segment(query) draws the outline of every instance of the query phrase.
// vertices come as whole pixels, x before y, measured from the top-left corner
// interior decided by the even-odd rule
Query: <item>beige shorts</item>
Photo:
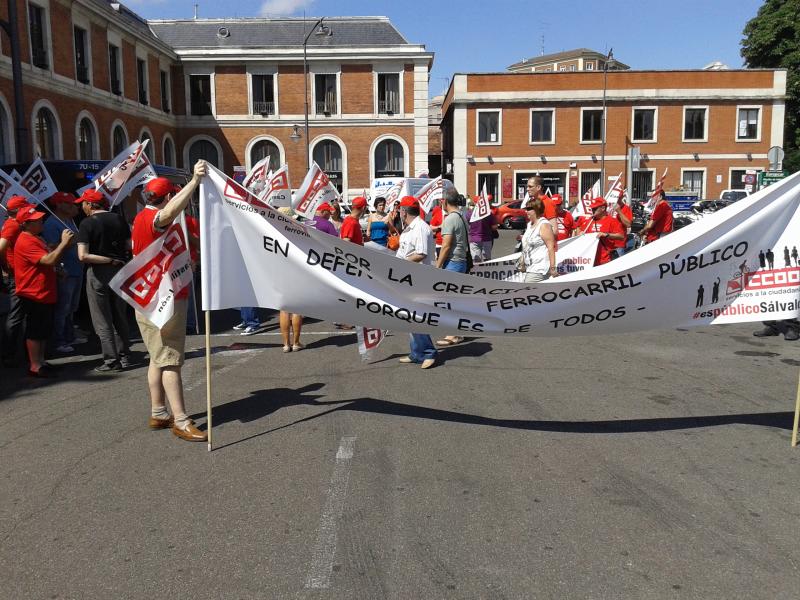
[[[137,311],[136,318],[143,340],[149,354],[151,363],[159,367],[183,366],[186,333],[187,311],[188,303],[187,299],[175,300],[173,317],[160,329],[158,328]]]

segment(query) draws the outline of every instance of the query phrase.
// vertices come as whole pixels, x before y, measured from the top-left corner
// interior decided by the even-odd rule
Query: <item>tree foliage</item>
[[[784,168],[792,172],[800,170],[800,0],[766,0],[755,17],[746,24],[743,32],[744,38],[741,42],[741,54],[745,60],[745,65],[750,68],[787,68],[786,113],[784,136]]]

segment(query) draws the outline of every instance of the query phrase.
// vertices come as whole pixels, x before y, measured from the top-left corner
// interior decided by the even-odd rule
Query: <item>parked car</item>
[[[520,200],[503,203],[493,210],[496,221],[500,227],[507,229],[521,229],[525,227],[527,216],[525,211],[521,207],[522,200]]]
[[[736,189],[726,189],[721,192],[719,199],[721,200],[725,200],[730,202],[734,201],[739,200],[749,195],[749,194],[746,190]]]

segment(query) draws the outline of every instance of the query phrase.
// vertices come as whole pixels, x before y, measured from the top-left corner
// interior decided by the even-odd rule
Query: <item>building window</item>
[[[738,108],[737,131],[737,140],[757,141],[759,137],[759,108]]]
[[[276,114],[274,82],[275,78],[271,73],[264,75],[252,75],[252,100],[253,102],[252,113],[264,116],[272,115]]]
[[[375,161],[375,177],[403,177],[405,172],[404,169],[404,153],[401,144],[395,140],[386,139],[382,141],[376,146],[374,159]]]
[[[634,109],[633,114],[633,141],[655,141],[655,109]]]
[[[9,116],[4,105],[0,102],[0,165],[4,165],[12,162],[10,150],[12,135]]]
[[[95,129],[91,121],[87,118],[82,118],[79,124],[78,133],[78,158],[82,160],[92,160],[96,158],[96,134]]]
[[[698,170],[686,170],[682,172],[682,184],[685,189],[694,192],[698,192],[699,198],[703,198],[703,185],[704,171]]]
[[[155,157],[153,143],[152,139],[149,133],[148,134],[146,131],[141,133],[139,141],[143,144],[147,141],[147,144],[144,149],[145,154],[151,162],[155,162]]]
[[[337,76],[334,74],[315,74],[315,108],[317,114],[329,115],[338,113],[337,98]]]
[[[586,193],[591,191],[592,187],[599,181],[600,177],[600,171],[589,171],[585,172],[580,172],[580,196],[583,197]]]
[[[198,160],[204,160],[216,167],[218,167],[220,163],[218,150],[211,141],[201,139],[194,142],[190,147],[188,155],[189,155],[189,164],[186,168],[192,168]]]
[[[269,170],[276,171],[280,166],[280,151],[276,144],[269,140],[260,140],[251,147],[250,154],[250,164],[251,168],[260,161],[269,156]]]
[[[38,110],[35,117],[34,146],[34,154],[45,160],[50,160],[57,159],[56,141],[57,131],[57,127],[55,117],[48,108],[43,107]]]
[[[477,183],[478,185],[477,190],[477,194],[481,193],[485,184],[488,196],[491,196],[491,204],[498,205],[501,203],[501,198],[499,192],[499,177],[497,173],[478,173]]]
[[[139,104],[148,105],[147,73],[147,65],[145,60],[137,58],[136,60],[137,68],[137,76],[138,94]]]
[[[706,108],[686,108],[684,111],[684,141],[704,141],[706,138]]]
[[[315,146],[313,152],[313,159],[329,177],[331,182],[341,194],[343,187],[342,150],[338,143],[331,140],[324,140]]]
[[[86,30],[76,26],[74,30],[75,62],[76,66],[76,79],[80,82],[86,84],[90,83],[89,72],[89,62],[88,35]]]
[[[554,143],[554,109],[531,109],[531,127],[530,142],[534,144],[549,143]]]
[[[167,72],[161,69],[160,74],[160,81],[161,103],[162,110],[166,113],[170,113],[171,108],[170,93],[169,76]]]
[[[634,170],[632,173],[632,198],[642,200],[648,199],[653,188],[653,171],[638,171]]]
[[[190,85],[190,92],[191,114],[197,116],[206,116],[212,114],[211,105],[211,75],[190,75],[189,79]]]
[[[501,144],[501,114],[499,110],[477,110],[477,129],[478,133],[477,140],[478,144]]]
[[[566,65],[562,65],[559,67],[559,71],[567,71],[567,69]]]
[[[584,63],[584,69],[588,71],[590,70],[594,70],[594,63],[592,62],[588,62]]]
[[[399,73],[379,73],[377,79],[378,114],[384,114],[391,115],[400,113]]]
[[[125,150],[129,146],[127,135],[123,127],[117,124],[113,131],[113,155],[115,156],[119,154]]]
[[[45,69],[49,68],[48,53],[46,41],[48,37],[45,32],[46,26],[46,20],[45,9],[33,3],[28,3],[29,31],[31,51],[31,60],[33,65],[40,68]]]
[[[165,136],[163,144],[163,165],[170,167],[175,167],[175,148],[171,138]]]
[[[121,75],[120,48],[110,43],[108,47],[109,55],[109,64],[110,90],[112,94],[119,96],[122,94]]]
[[[582,111],[581,118],[581,142],[602,142],[602,131],[603,109],[587,109]]]

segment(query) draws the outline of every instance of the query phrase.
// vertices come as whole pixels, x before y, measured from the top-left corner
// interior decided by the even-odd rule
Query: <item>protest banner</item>
[[[19,183],[22,187],[26,189],[29,195],[34,198],[40,203],[44,202],[58,190],[43,162],[41,158],[37,157],[32,163],[28,169],[20,178]]]
[[[9,175],[0,169],[0,205],[5,209],[8,200],[13,196],[21,196],[29,198],[31,204],[36,204],[39,200],[32,197],[31,194]]]

